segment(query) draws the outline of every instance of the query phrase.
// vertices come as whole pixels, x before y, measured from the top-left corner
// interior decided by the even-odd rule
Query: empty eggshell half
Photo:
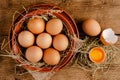
[[[118,41],[118,36],[115,35],[114,31],[110,28],[104,30],[103,31],[100,37],[101,42],[105,45],[109,45],[114,44]]]

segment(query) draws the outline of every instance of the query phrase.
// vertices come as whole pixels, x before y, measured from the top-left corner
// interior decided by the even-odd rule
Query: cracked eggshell
[[[105,45],[110,45],[115,44],[118,40],[118,36],[116,36],[114,32],[111,28],[108,28],[104,30],[103,31],[101,34],[100,38],[101,42]]]

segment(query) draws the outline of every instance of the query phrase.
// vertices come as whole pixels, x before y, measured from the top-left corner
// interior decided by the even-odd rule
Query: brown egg
[[[62,31],[63,27],[63,24],[61,20],[57,18],[52,18],[54,19],[49,20],[46,25],[46,30],[49,34],[54,35],[58,34]]]
[[[30,31],[35,34],[38,34],[44,31],[45,27],[45,23],[43,19],[41,18],[34,17],[36,18],[31,18],[28,22],[27,26]]]
[[[58,51],[52,48],[49,48],[45,50],[43,58],[44,62],[48,64],[49,65],[55,65],[59,63],[60,59],[60,55]]]
[[[99,24],[96,20],[92,19],[88,19],[84,21],[82,26],[83,30],[87,35],[92,36],[96,36],[100,34],[101,30],[101,28]]]
[[[53,47],[58,50],[61,51],[66,50],[68,46],[68,44],[69,42],[67,37],[63,34],[60,34],[56,35],[53,39]]]
[[[34,43],[35,38],[33,34],[31,32],[27,31],[23,31],[21,32],[20,32],[18,36],[18,40],[19,44],[23,47],[28,47],[33,45]]]
[[[45,49],[51,46],[52,42],[52,38],[50,34],[46,33],[42,33],[38,35],[36,40],[36,44],[43,49]]]
[[[43,53],[42,49],[36,46],[33,46],[29,47],[26,51],[25,56],[27,59],[28,60],[31,62],[37,62],[41,60],[43,55]]]

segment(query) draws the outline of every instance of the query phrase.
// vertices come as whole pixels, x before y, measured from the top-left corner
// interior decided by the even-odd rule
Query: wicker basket
[[[10,45],[10,49],[13,50],[14,55],[18,55],[19,53],[19,47],[16,42],[16,39],[18,34],[21,30],[21,25],[24,21],[26,19],[22,16],[23,14],[26,17],[28,18],[34,15],[50,14],[51,13],[56,16],[56,17],[61,19],[65,25],[65,26],[69,32],[72,36],[76,35],[76,37],[79,37],[79,33],[75,22],[74,21],[71,16],[62,9],[58,7],[53,5],[43,4],[36,4],[38,5],[29,6],[26,10],[28,10],[28,12],[27,14],[25,10],[21,12],[21,13],[22,15],[18,15],[16,17],[10,28],[9,37],[10,44],[8,45]],[[24,64],[23,67],[28,70],[33,70],[41,72],[48,72],[52,70],[55,71],[57,71],[64,67],[73,57],[75,53],[74,52],[75,42],[73,38],[71,41],[70,47],[67,53],[67,54],[62,62],[61,62],[54,67],[55,66],[43,67],[35,67],[27,64],[21,59],[16,59],[16,61],[20,64]]]

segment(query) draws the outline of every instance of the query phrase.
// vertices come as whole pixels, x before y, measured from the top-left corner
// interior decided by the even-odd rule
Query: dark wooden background
[[[42,3],[54,4],[61,7],[69,13],[74,19],[78,25],[78,27],[82,27],[78,24],[83,20],[87,18],[95,18],[100,24],[103,30],[104,29],[109,27],[112,28],[115,32],[116,34],[120,34],[120,0],[0,0],[0,45],[1,45],[4,38],[7,39],[9,28],[9,27],[12,22],[14,12],[17,11],[23,10],[23,6],[26,7],[29,5],[35,4]],[[15,74],[15,62],[13,59],[5,57],[0,57],[0,80],[34,80],[30,74],[27,74],[29,73],[20,76]],[[53,76],[51,80],[92,80],[92,74],[91,72],[82,70],[78,65],[75,65],[71,67],[67,67],[62,70],[58,72]],[[114,69],[111,69],[106,75],[103,71],[103,73],[96,74],[97,77],[96,80],[120,80],[120,75],[119,77],[120,71],[120,69],[114,71]]]

